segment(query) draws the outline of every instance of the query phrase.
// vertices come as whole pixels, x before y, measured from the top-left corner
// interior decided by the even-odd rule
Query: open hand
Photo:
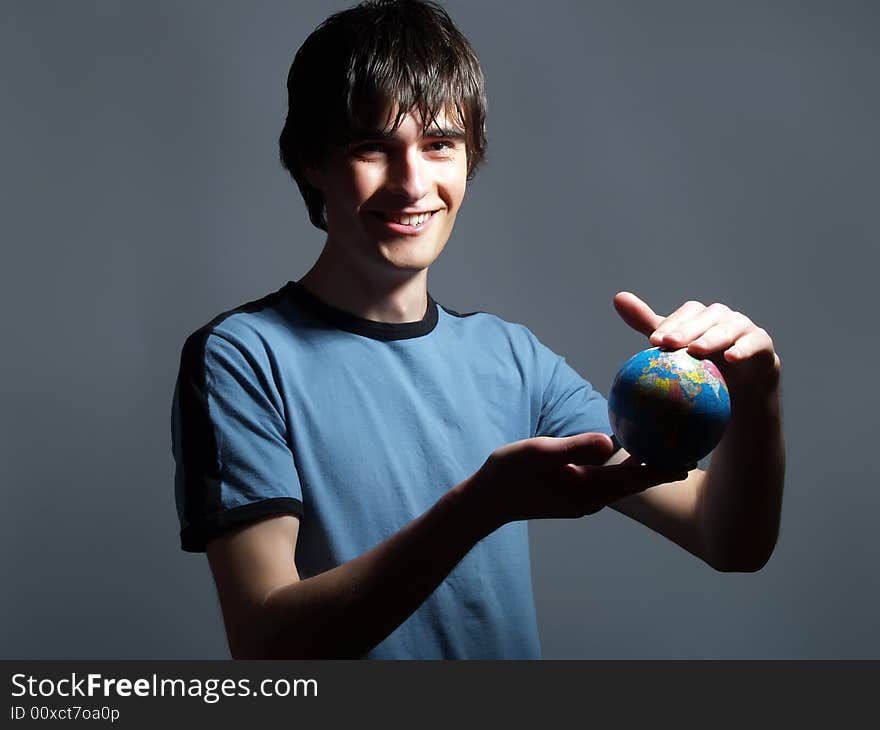
[[[493,452],[482,467],[472,477],[469,485],[475,506],[490,523],[492,530],[511,521],[540,518],[573,518],[595,513],[614,501],[662,483],[683,480],[688,476],[684,468],[662,468],[645,466],[632,456],[617,465],[604,466],[612,451],[611,439],[602,433],[584,433],[564,438],[537,437],[510,443]]]

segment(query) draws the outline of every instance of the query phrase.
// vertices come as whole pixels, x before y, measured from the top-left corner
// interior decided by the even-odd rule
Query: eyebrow
[[[463,142],[466,138],[465,132],[458,127],[448,126],[442,127],[434,125],[423,134],[423,138],[432,139],[449,139]],[[354,134],[352,138],[353,142],[376,139],[386,141],[393,141],[396,135],[388,129],[369,129],[367,130],[362,130]]]

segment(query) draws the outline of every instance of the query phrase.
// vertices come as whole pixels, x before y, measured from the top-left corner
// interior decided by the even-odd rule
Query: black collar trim
[[[428,292],[427,296],[427,310],[422,320],[414,322],[398,323],[387,323],[364,319],[326,303],[310,292],[297,282],[289,281],[285,288],[287,294],[297,303],[319,318],[339,329],[373,339],[387,341],[415,338],[426,335],[433,331],[438,321],[438,305]]]

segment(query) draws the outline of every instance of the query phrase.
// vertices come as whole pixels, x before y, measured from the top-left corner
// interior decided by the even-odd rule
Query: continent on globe
[[[645,464],[669,466],[691,466],[711,452],[721,439],[730,417],[729,393],[722,374],[711,360],[694,358],[684,349],[671,351],[654,347],[638,353],[625,363],[616,376],[609,392],[608,409],[612,429],[625,450]]]

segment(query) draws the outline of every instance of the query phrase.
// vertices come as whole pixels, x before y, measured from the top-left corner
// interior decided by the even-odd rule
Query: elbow
[[[233,649],[230,644],[230,652],[232,660],[297,660],[315,658],[293,651],[285,651],[271,650],[265,646],[239,646]]]
[[[229,650],[232,660],[291,660],[311,658],[307,656],[307,647],[303,646],[302,636],[298,636],[295,642],[292,633],[292,625],[302,623],[292,618],[294,612],[285,606],[272,600],[277,591],[266,596],[262,602],[253,605],[235,616],[236,620],[226,622],[226,631]]]
[[[297,647],[261,646],[238,647],[234,649],[230,646],[232,660],[320,660],[337,659],[348,660],[365,659],[365,654],[345,652],[338,652],[319,649],[314,647],[302,646]]]
[[[233,660],[292,660],[312,658],[304,652],[288,646],[284,647],[275,642],[266,641],[264,637],[235,641],[230,639],[229,643],[230,655]]]
[[[282,647],[280,632],[267,611],[263,609],[254,611],[248,615],[248,619],[233,625],[227,624],[226,629],[227,639],[230,655],[233,660],[251,660],[294,659],[299,657],[293,656],[294,652],[288,647]]]
[[[234,649],[230,642],[230,655],[232,660],[259,660],[268,659],[269,657],[265,656],[260,652],[248,647],[235,647]]]
[[[227,638],[230,655],[233,660],[263,660],[273,658],[268,650],[269,646],[266,642],[255,636],[250,632],[232,632],[227,630]]]
[[[262,627],[258,630],[253,629],[235,634],[228,632],[228,642],[231,658],[235,660],[293,660],[319,658],[311,655],[306,646],[293,645],[290,641],[282,641],[282,637],[278,631],[268,631],[268,624],[253,624]]]
[[[763,569],[769,561],[775,549],[775,541],[768,546],[750,551],[743,551],[722,555],[716,555],[706,561],[716,572],[731,573],[756,573]]]
[[[327,633],[325,626],[304,626],[302,622],[295,622],[299,629],[293,637],[293,623],[280,621],[272,623],[267,615],[263,613],[260,620],[252,622],[247,630],[238,632],[227,632],[230,655],[233,660],[316,660],[339,659],[363,659],[367,651],[352,651],[336,632]]]
[[[768,558],[763,560],[716,562],[710,564],[715,571],[725,573],[755,573],[761,570],[769,560],[769,555]]]

